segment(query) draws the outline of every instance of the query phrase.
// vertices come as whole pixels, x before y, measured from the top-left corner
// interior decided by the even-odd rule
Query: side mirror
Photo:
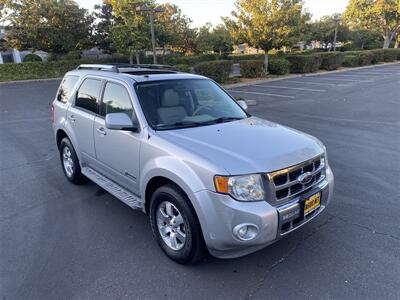
[[[138,130],[138,125],[136,120],[132,120],[126,113],[110,113],[106,115],[105,121],[105,125],[107,129],[114,130],[136,131]]]
[[[238,100],[237,103],[245,110],[249,109],[248,108],[248,107],[247,103],[243,100]]]

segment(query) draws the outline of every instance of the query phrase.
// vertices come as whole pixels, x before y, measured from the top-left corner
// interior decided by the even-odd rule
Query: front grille
[[[270,185],[273,202],[279,204],[311,189],[311,187],[321,181],[325,176],[325,162],[322,156],[318,157],[294,166],[267,174],[267,179]],[[306,172],[310,172],[312,177],[310,181],[304,184],[298,180],[298,177]]]

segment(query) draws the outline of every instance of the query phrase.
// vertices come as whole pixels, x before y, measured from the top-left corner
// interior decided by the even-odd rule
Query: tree
[[[233,18],[223,18],[226,26],[234,39],[241,42],[246,42],[253,46],[260,48],[265,51],[265,70],[268,71],[268,51],[274,48],[280,48],[284,46],[290,46],[296,42],[296,36],[300,38],[301,30],[309,16],[303,13],[303,2],[300,0],[237,0],[235,4],[236,10],[231,13]]]
[[[350,0],[344,15],[349,24],[353,27],[357,27],[377,31],[381,34],[384,39],[383,48],[388,48],[391,42],[400,30],[400,0]]]
[[[222,24],[217,25],[214,29],[210,23],[206,23],[204,26],[200,27],[197,31],[196,45],[197,49],[201,52],[217,52],[221,55],[223,53],[229,53],[232,49],[233,41],[231,36],[229,32],[226,27]]]
[[[325,48],[329,44],[333,46],[334,42],[335,30],[335,18],[338,18],[340,16],[334,15],[330,16],[324,16],[318,20],[314,22],[309,24],[308,33],[308,40],[313,41],[318,41],[325,45]],[[338,27],[337,36],[337,41],[344,41],[348,40],[350,35],[349,29],[344,23],[339,23]]]
[[[352,43],[355,48],[362,49],[372,49],[380,47],[381,44],[382,46],[382,37],[378,32],[366,29],[355,28],[350,32],[350,36],[349,39]]]
[[[98,21],[94,28],[94,32],[93,39],[94,44],[101,49],[106,51],[107,53],[111,53],[115,51],[111,44],[111,32],[112,26],[116,23],[116,19],[113,14],[112,5],[105,3],[101,5],[95,5],[95,9],[94,14]]]
[[[111,29],[111,45],[116,48],[118,52],[129,54],[130,58],[130,63],[132,63],[132,56],[135,52],[137,63],[140,63],[139,56],[140,51],[149,45],[149,22],[146,13],[137,10],[142,6],[153,6],[155,1],[149,0],[105,0],[104,2],[112,6],[113,13],[116,18],[116,24]]]
[[[187,45],[185,41],[185,37],[191,36],[193,31],[189,26],[192,21],[186,17],[178,7],[178,6],[166,3],[159,6],[163,8],[163,12],[157,14],[155,21],[155,33],[156,37],[157,45],[163,49],[163,56],[164,56],[166,48],[168,48],[181,51],[182,49],[190,51],[190,49],[186,49],[186,45],[191,49],[191,45]],[[189,40],[189,44],[192,42]]]
[[[70,0],[57,1],[57,0],[27,0],[23,1],[10,1],[6,4],[11,13],[9,18],[10,28],[6,33],[5,38],[11,46],[20,49],[26,49],[31,48],[35,50],[39,49],[57,54],[67,53],[72,50],[77,50],[85,48],[90,43],[91,25],[93,21],[93,17],[87,13],[85,9],[80,8],[74,1]]]

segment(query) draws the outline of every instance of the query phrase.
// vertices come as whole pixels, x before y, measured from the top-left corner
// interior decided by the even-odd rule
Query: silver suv
[[[334,178],[329,166],[325,147],[318,139],[293,129],[252,116],[246,112],[246,102],[234,100],[222,87],[206,77],[178,72],[158,66],[122,65],[82,65],[65,75],[52,106],[54,132],[64,173],[71,183],[80,183],[88,178],[131,207],[149,215],[152,230],[156,240],[167,256],[180,263],[196,262],[208,252],[219,258],[234,258],[253,252],[274,242],[313,219],[323,211],[332,198]]]

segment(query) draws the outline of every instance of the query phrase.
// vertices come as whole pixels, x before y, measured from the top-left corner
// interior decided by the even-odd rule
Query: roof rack
[[[163,71],[161,70],[168,71],[178,71],[172,66],[167,65],[149,64],[126,64],[120,63],[122,64],[82,64],[77,67],[78,70],[90,70],[107,71],[117,73],[122,72],[120,73],[127,72],[132,72],[132,69],[139,69],[156,70]]]
[[[115,65],[97,64],[82,64],[77,67],[78,70],[88,69],[86,70],[91,70],[108,71],[117,73],[119,72],[117,67]]]

